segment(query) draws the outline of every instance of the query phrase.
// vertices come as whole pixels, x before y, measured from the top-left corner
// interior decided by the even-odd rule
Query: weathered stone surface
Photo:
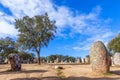
[[[58,59],[57,57],[56,62],[59,63],[59,58]]]
[[[85,59],[85,63],[88,64],[90,63],[90,57],[86,57]]]
[[[17,54],[11,54],[8,56],[9,62],[10,60],[11,70],[17,71],[21,70],[21,59],[19,55]]]
[[[52,61],[50,61],[50,63],[55,63]]]
[[[85,58],[82,58],[82,63],[85,63]]]
[[[96,43],[95,41],[91,47],[90,52],[90,61],[92,68],[92,72],[96,74],[103,74],[109,72],[109,65],[110,67],[109,58],[109,54],[105,46],[101,41],[97,41]]]
[[[81,58],[77,58],[77,63],[81,63]]]
[[[113,57],[111,57],[111,66],[114,66],[113,59]]]
[[[43,58],[42,63],[45,63],[45,60]]]
[[[113,57],[113,64],[116,66],[120,66],[120,53],[115,53]]]
[[[56,64],[55,69],[63,69],[63,67],[59,66],[58,67]]]

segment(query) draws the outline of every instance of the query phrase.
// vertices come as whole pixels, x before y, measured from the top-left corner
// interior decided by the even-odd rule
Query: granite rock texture
[[[10,62],[11,68],[11,70],[16,71],[22,70],[21,69],[21,59],[19,55],[15,53],[13,53],[9,55],[8,58]]]
[[[109,54],[103,42],[99,41],[96,41],[96,43],[95,41],[91,47],[90,52],[90,61],[92,68],[92,72],[96,74],[103,74],[109,72],[109,66],[110,68],[109,61]]]
[[[116,66],[120,66],[120,52],[119,54],[118,52],[114,54],[113,59],[113,64]]]

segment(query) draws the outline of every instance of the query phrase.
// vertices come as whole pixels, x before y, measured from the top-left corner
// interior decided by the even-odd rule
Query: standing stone
[[[111,66],[114,66],[113,57],[111,57]]]
[[[112,61],[111,56],[109,56],[108,63],[109,66],[112,66]]]
[[[57,57],[56,62],[59,63],[59,58],[58,59]]]
[[[77,58],[77,63],[81,63],[81,58]]]
[[[38,63],[36,62],[39,60],[35,59],[33,61],[34,63]]]
[[[72,61],[69,61],[69,63],[72,63]]]
[[[22,70],[21,69],[21,60],[19,55],[17,54],[11,54],[8,56],[9,62],[10,60],[11,70],[16,71]]]
[[[86,57],[85,59],[85,63],[88,64],[90,63],[90,57]]]
[[[48,63],[49,63],[49,60],[45,61]]]
[[[85,61],[85,58],[82,58],[82,62],[84,65]]]
[[[62,59],[60,62],[60,63],[64,63]]]
[[[45,60],[43,58],[42,63],[45,63]]]
[[[56,59],[55,61],[54,59],[54,63],[57,63]]]
[[[120,53],[115,53],[113,57],[113,64],[116,66],[120,66]]]
[[[96,43],[95,41],[91,47],[90,52],[90,62],[92,66],[92,72],[96,74],[103,74],[109,72],[109,66],[110,68],[109,63],[109,55],[107,50],[105,46],[101,41],[97,41]]]
[[[50,63],[53,63],[53,61],[50,61]]]
[[[67,59],[66,61],[65,59],[64,63],[68,63]]]
[[[77,58],[77,63],[80,63],[80,58]]]

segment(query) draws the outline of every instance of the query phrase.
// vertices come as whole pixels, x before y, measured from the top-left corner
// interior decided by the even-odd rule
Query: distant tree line
[[[56,60],[58,60],[58,62],[76,62],[76,60],[77,58],[73,56],[71,56],[65,55],[67,56],[63,55],[57,54],[52,54],[52,55],[45,57],[41,57],[41,61],[45,60],[43,61],[48,62],[46,61],[50,62],[50,60],[53,64],[55,61]]]
[[[23,60],[34,59],[36,59],[35,55],[33,53],[27,52],[21,49],[19,49],[19,43],[16,42],[16,41],[9,37],[5,37],[7,38],[1,38],[0,41],[0,56],[1,56],[5,59],[7,59],[9,54],[14,53],[16,53],[20,55]],[[47,61],[51,62],[50,61],[54,62],[58,57],[60,63],[60,61],[65,61],[70,62],[68,61],[75,62],[76,58],[72,56],[66,56],[57,54],[53,55],[55,54],[45,57],[41,57],[41,59],[39,60],[44,61],[42,60]]]
[[[1,38],[0,41],[0,56],[1,56],[5,59],[7,59],[9,54],[14,53],[16,53],[20,55],[23,60],[34,59],[35,57],[36,56],[32,53],[26,52],[27,51],[22,51],[18,50],[18,43],[11,38],[9,37],[5,37],[7,38]]]

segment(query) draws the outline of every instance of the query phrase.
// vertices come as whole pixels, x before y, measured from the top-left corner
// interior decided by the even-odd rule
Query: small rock
[[[63,69],[63,67],[59,66],[55,66],[55,69]]]

